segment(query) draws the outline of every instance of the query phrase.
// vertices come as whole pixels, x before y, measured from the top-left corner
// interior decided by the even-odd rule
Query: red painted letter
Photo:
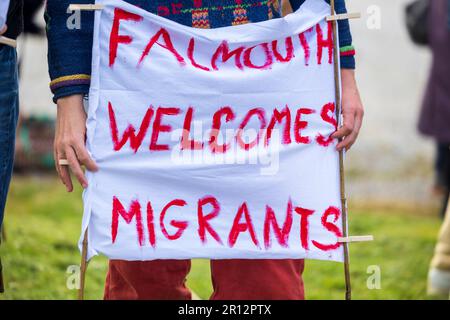
[[[294,51],[293,42],[291,37],[287,37],[285,40],[286,56],[287,57],[283,57],[279,52],[277,47],[278,41],[279,40],[276,40],[272,41],[272,50],[277,61],[282,62],[289,62],[294,56]]]
[[[273,59],[271,51],[269,49],[268,43],[261,43],[261,44],[247,48],[244,53],[244,63],[248,68],[259,69],[268,69],[273,63]],[[257,46],[261,46],[263,50],[265,57],[265,63],[260,66],[255,65],[251,60],[251,53]]]
[[[143,246],[144,242],[144,237],[141,212],[141,207],[138,201],[134,200],[131,202],[129,211],[127,212],[117,197],[114,196],[112,206],[112,223],[111,227],[112,243],[115,243],[118,231],[119,215],[124,219],[127,224],[130,224],[133,217],[136,217],[136,228],[138,236],[138,241],[140,246]]]
[[[290,144],[291,142],[290,132],[291,124],[291,117],[290,110],[288,106],[286,106],[281,112],[276,109],[274,109],[272,117],[267,129],[266,137],[265,141],[265,145],[268,146],[272,135],[272,132],[274,128],[276,123],[280,123],[284,120],[282,119],[286,117],[284,130],[283,133],[283,141],[282,139],[283,144]]]
[[[195,47],[195,42],[194,38],[191,38],[189,43],[188,50],[188,57],[192,65],[197,68],[202,70],[209,71],[211,70],[209,68],[199,64],[195,61],[194,55]]]
[[[340,216],[340,210],[336,207],[330,206],[325,212],[322,217],[321,220],[322,224],[326,229],[327,230],[333,233],[337,237],[341,237],[342,235],[341,231],[338,226],[335,225]],[[313,240],[312,243],[318,248],[324,251],[327,251],[337,249],[341,244],[338,242],[334,243],[336,244],[325,245]],[[334,216],[334,218],[333,222],[328,222],[328,217],[330,216]]]
[[[309,223],[308,219],[314,212],[314,210],[310,210],[298,207],[296,207],[295,210],[300,216],[300,234],[301,244],[304,249],[307,250],[309,249]]]
[[[123,10],[118,8],[114,9],[114,18],[110,35],[109,63],[109,66],[112,67],[114,63],[117,56],[118,44],[120,43],[127,44],[131,43],[133,38],[127,35],[119,35],[120,24],[120,20],[130,20],[138,22],[142,20],[143,17]]]
[[[307,128],[308,124],[307,120],[306,122],[301,120],[301,115],[304,114],[310,114],[314,113],[314,109],[305,108],[301,108],[297,110],[297,112],[296,117],[294,125],[294,131],[295,139],[297,143],[308,144],[310,143],[310,139],[309,137],[305,137],[301,135],[301,131],[306,128]]]
[[[332,125],[333,125],[334,129],[337,130],[337,122],[335,118],[335,104],[333,103],[329,103],[325,105],[324,105],[321,111],[321,118],[326,122]],[[331,135],[328,137],[324,137],[323,135],[319,134],[316,139],[319,145],[326,147],[331,143],[333,142],[333,137],[332,139]],[[329,113],[333,114],[331,115],[331,117]]]
[[[183,131],[180,144],[181,144],[181,150],[199,150],[203,149],[203,144],[204,143],[189,139],[191,128],[191,126],[194,109],[191,107],[189,107],[186,113],[185,119],[184,122]]]
[[[154,214],[152,206],[150,202],[148,202],[147,205],[147,225],[149,237],[149,242],[153,248],[154,247],[156,246],[156,240],[154,222]]]
[[[230,148],[230,143],[222,144],[223,145],[218,145],[217,141],[221,126],[221,119],[224,114],[225,116],[225,121],[228,122],[234,120],[235,116],[234,111],[229,107],[227,106],[220,109],[214,114],[213,119],[212,129],[210,134],[210,138],[209,145],[212,153],[224,153]]]
[[[320,26],[320,24],[317,24],[316,28],[317,34],[317,60],[319,65],[322,63],[323,49],[328,49],[328,62],[330,65],[333,61],[333,49],[334,51],[333,36],[332,31],[331,22],[327,22],[327,39],[323,39],[323,32]]]
[[[171,42],[170,34],[163,28],[161,28],[151,39],[144,50],[141,57],[139,61],[139,64],[141,64],[146,56],[150,53],[150,51],[154,45],[155,43],[172,53],[173,55],[181,65],[185,65],[185,63],[184,59],[177,51],[173,45],[172,40]],[[161,35],[164,42],[164,44],[161,44],[157,42]]]
[[[228,243],[230,247],[234,246],[239,235],[242,232],[248,231],[254,244],[259,248],[259,245],[252,222],[251,217],[248,210],[247,204],[244,202],[239,208],[234,220],[231,230],[229,234]],[[240,223],[243,214],[246,222],[244,223]]]
[[[198,200],[198,219],[199,227],[198,232],[202,243],[206,243],[206,231],[208,231],[215,240],[221,244],[223,244],[218,234],[212,227],[208,221],[218,216],[220,209],[220,205],[216,198],[212,196],[206,196],[203,198]],[[209,203],[212,207],[212,211],[204,216],[203,207]]]
[[[271,247],[271,240],[270,233],[271,225],[274,231],[275,236],[279,243],[283,247],[288,247],[289,236],[291,229],[293,220],[292,213],[292,202],[293,201],[289,200],[286,213],[286,217],[282,228],[279,227],[275,214],[272,208],[266,205],[266,213],[264,225],[264,238],[265,248],[267,249]]]
[[[265,110],[261,108],[255,108],[250,110],[249,110],[239,127],[238,131],[237,132],[236,139],[240,147],[245,150],[249,150],[259,143],[260,135],[261,131],[266,127]],[[253,142],[247,143],[243,141],[242,136],[245,127],[248,123],[254,114],[255,115],[257,116],[260,122],[260,129],[257,134],[257,136]]]
[[[188,222],[186,221],[182,221],[172,220],[170,221],[170,225],[178,229],[175,234],[171,235],[169,235],[166,228],[164,223],[164,219],[168,209],[173,206],[177,206],[182,207],[186,205],[186,201],[179,199],[175,199],[168,203],[163,209],[160,216],[160,224],[161,230],[165,237],[170,240],[175,240],[179,238],[180,238],[184,231],[188,226]]]
[[[222,63],[228,61],[233,55],[235,58],[235,64],[238,68],[242,70],[243,68],[242,64],[241,63],[241,56],[244,49],[244,47],[239,47],[235,50],[229,51],[229,47],[227,41],[224,40],[221,44],[216,50],[212,57],[211,64],[214,70],[218,70],[217,63],[217,61],[219,57],[220,54],[222,59]]]
[[[165,125],[161,123],[163,115],[177,115],[181,112],[179,108],[168,108],[158,107],[155,117],[155,120],[153,124],[153,130],[151,139],[151,143],[149,149],[155,151],[160,151],[169,150],[169,146],[165,144],[161,145],[158,144],[159,132],[171,132],[172,128],[170,125]]]
[[[143,139],[147,132],[151,119],[153,115],[153,107],[149,107],[142,121],[137,136],[135,133],[135,128],[130,124],[124,132],[121,139],[119,141],[118,135],[118,131],[115,113],[111,103],[109,101],[108,106],[111,133],[114,150],[117,151],[121,149],[129,139],[131,149],[136,153],[142,143]]]
[[[305,65],[307,66],[309,65],[310,53],[310,48],[306,35],[307,32],[310,32],[314,29],[312,28],[311,28],[299,34],[299,37],[300,43],[303,49],[304,53]]]

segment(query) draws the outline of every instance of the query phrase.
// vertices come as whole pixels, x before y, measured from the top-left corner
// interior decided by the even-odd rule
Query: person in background
[[[450,59],[450,0],[434,0],[430,2],[429,20],[429,43],[433,56],[432,68],[424,100],[419,122],[419,128],[420,132],[435,139],[438,146],[438,154],[436,166],[439,185],[445,190],[445,203],[448,208],[431,264],[428,279],[428,294],[443,294],[449,297],[450,291],[450,210],[447,203],[450,186]]]
[[[418,125],[419,131],[426,136],[433,138],[436,142],[436,153],[435,170],[436,174],[435,185],[435,191],[443,196],[443,202],[441,208],[441,216],[444,217],[448,203],[450,191],[450,125],[450,79],[449,71],[450,65],[448,59],[450,52],[450,0],[438,0],[434,1],[429,1],[427,42],[432,51],[433,57],[433,61],[429,79],[423,102]]]
[[[82,164],[89,170],[97,170],[97,166],[90,157],[85,147],[85,127],[86,115],[83,106],[83,97],[88,94],[90,81],[93,22],[93,12],[82,12],[82,28],[78,30],[68,30],[65,25],[69,15],[65,12],[72,0],[48,0],[46,11],[49,69],[51,81],[50,87],[54,95],[54,100],[57,104],[57,123],[54,150],[56,164],[61,159],[68,159],[71,170],[83,187],[87,187],[87,180],[81,168]],[[214,291],[211,299],[287,299],[291,300],[304,299],[304,293],[302,276],[304,260],[232,260],[211,260],[211,268]],[[214,28],[262,21],[279,17],[300,7],[306,0],[152,0],[127,0],[125,1],[176,22],[196,28]],[[185,280],[191,265],[190,260],[127,261],[111,260],[106,281],[104,299],[171,299],[182,300],[191,299],[191,293],[185,285]],[[363,107],[359,95],[354,74],[355,60],[348,20],[340,20],[339,25],[339,33],[342,73],[344,126],[335,133],[333,138],[344,138],[338,145],[338,149],[349,149],[356,140],[362,123]],[[70,193],[74,189],[68,167],[56,165],[56,168],[62,181]],[[336,13],[345,13],[346,9],[344,0],[336,0]],[[78,0],[77,3],[86,4],[94,2],[89,0]]]
[[[19,101],[18,92],[18,83],[17,56],[15,48],[8,46],[4,44],[0,44],[0,165],[0,230],[2,226],[4,212],[9,185],[12,173],[14,153],[15,135],[18,116]],[[23,27],[23,18],[22,16],[23,4],[22,0],[1,0],[0,7],[0,35],[12,39],[16,39],[21,32]],[[0,263],[0,292],[4,292],[1,270],[1,260]]]

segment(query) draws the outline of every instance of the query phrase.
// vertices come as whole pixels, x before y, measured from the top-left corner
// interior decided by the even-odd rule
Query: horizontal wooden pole
[[[341,243],[362,242],[373,241],[374,239],[375,238],[371,235],[366,235],[364,236],[356,236],[340,237],[338,238],[338,242]]]
[[[8,38],[3,36],[0,36],[0,44],[2,44],[10,46],[16,48],[17,46],[17,41],[13,39]]]
[[[329,21],[333,21],[351,19],[356,19],[361,18],[361,13],[357,12],[353,12],[355,13],[351,13],[339,14],[335,15],[327,16],[326,20]]]
[[[105,7],[101,4],[70,4],[69,6],[69,10],[72,11],[79,11],[77,10],[84,11],[88,11],[101,10]]]
[[[80,10],[81,11],[88,11],[101,10],[105,7],[101,4],[70,4],[69,6],[69,10],[72,11]],[[354,19],[361,18],[361,13],[357,12],[353,13],[349,13],[333,15],[327,17],[326,20],[329,21],[343,20],[350,19]]]
[[[72,11],[80,10],[81,11],[90,11],[101,10],[105,7],[101,4],[70,4],[69,6],[69,10]],[[361,18],[361,14],[358,12],[356,13],[349,13],[333,15],[327,17],[326,20],[328,21],[332,21],[350,19],[354,19]]]

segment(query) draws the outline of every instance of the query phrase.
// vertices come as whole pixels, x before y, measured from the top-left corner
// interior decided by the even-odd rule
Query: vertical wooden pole
[[[0,293],[4,293],[4,286],[3,273],[3,269],[1,260],[1,256],[0,258]]]
[[[3,271],[2,261],[0,256],[0,293],[4,293],[5,289],[4,288]],[[1,246],[5,239],[3,236],[4,236],[4,223],[0,228],[0,246]]]
[[[84,300],[85,284],[85,279],[87,267],[87,255],[88,235],[88,229],[86,229],[83,240],[82,245],[81,261],[80,270],[80,286],[78,292],[78,300]]]
[[[338,64],[339,60],[339,44],[337,40],[338,26],[337,20],[333,20],[332,22],[334,49],[334,69],[335,85],[336,107],[336,116],[339,123],[342,108],[341,103],[340,69]],[[342,212],[342,229],[343,237],[348,237],[348,231],[347,204],[345,186],[344,163],[344,152],[342,149],[339,153],[339,164],[340,186],[340,192]],[[344,256],[344,269],[346,290],[345,295],[345,300],[351,300],[351,280],[350,273],[349,254],[348,243],[342,243]],[[335,15],[335,0],[330,0],[331,10],[331,15]]]

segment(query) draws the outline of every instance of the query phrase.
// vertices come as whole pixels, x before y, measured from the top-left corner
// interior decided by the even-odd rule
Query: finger
[[[336,147],[338,151],[344,149],[347,151],[351,150],[350,149],[356,141],[358,137],[362,123],[362,113],[357,113],[357,115],[355,119],[355,125],[354,129],[350,135],[345,137]]]
[[[88,184],[86,178],[79,162],[77,158],[74,150],[70,147],[68,147],[65,151],[67,160],[68,160],[69,165],[72,172],[75,176],[84,189],[85,188],[86,188]]]
[[[61,179],[61,177],[59,161],[60,158],[64,158],[65,160],[65,154],[64,156],[63,152],[59,152],[59,150],[63,151],[63,148],[61,144],[57,138],[59,131],[58,121],[56,121],[55,126],[55,137],[53,143],[53,151],[54,161],[55,167],[57,172]]]
[[[343,124],[332,136],[332,138],[339,139],[341,139],[351,134],[354,129],[355,115],[355,111],[351,113],[344,114],[344,117]]]
[[[339,151],[344,150],[348,151],[354,143],[355,142],[357,137],[357,133],[356,132],[352,132],[351,134],[347,136],[340,142],[338,144],[335,148]]]
[[[362,126],[364,114],[364,112],[363,110],[359,110],[356,112],[355,123],[355,129],[359,135],[360,130]]]
[[[85,166],[89,171],[93,171],[94,172],[98,170],[98,168],[95,162],[90,156],[86,149],[85,145],[81,144],[78,144],[74,146],[74,149],[79,162]]]
[[[70,174],[69,167],[65,165],[60,165],[59,162],[60,159],[66,159],[66,156],[61,154],[62,153],[57,153],[56,164],[58,166],[59,166],[58,172],[61,180],[66,187],[68,193],[73,191],[73,186]]]
[[[56,171],[58,175],[58,176],[63,184],[67,187],[66,180],[64,179],[63,178],[61,170],[61,167],[58,162],[60,161],[58,160],[66,157],[64,156],[65,157],[58,156],[58,154],[55,149],[54,154],[54,160]]]
[[[59,177],[61,181],[66,187],[66,188],[69,193],[72,189],[68,187],[71,186],[70,179],[70,174],[63,172],[61,167],[59,164],[59,159],[65,159],[65,155],[62,153],[58,152],[58,149],[57,144],[55,141],[54,154],[54,161],[56,170]]]
[[[56,148],[55,146],[53,150],[54,163],[56,171],[58,175],[59,177],[60,175],[60,170],[58,162],[58,158]]]

